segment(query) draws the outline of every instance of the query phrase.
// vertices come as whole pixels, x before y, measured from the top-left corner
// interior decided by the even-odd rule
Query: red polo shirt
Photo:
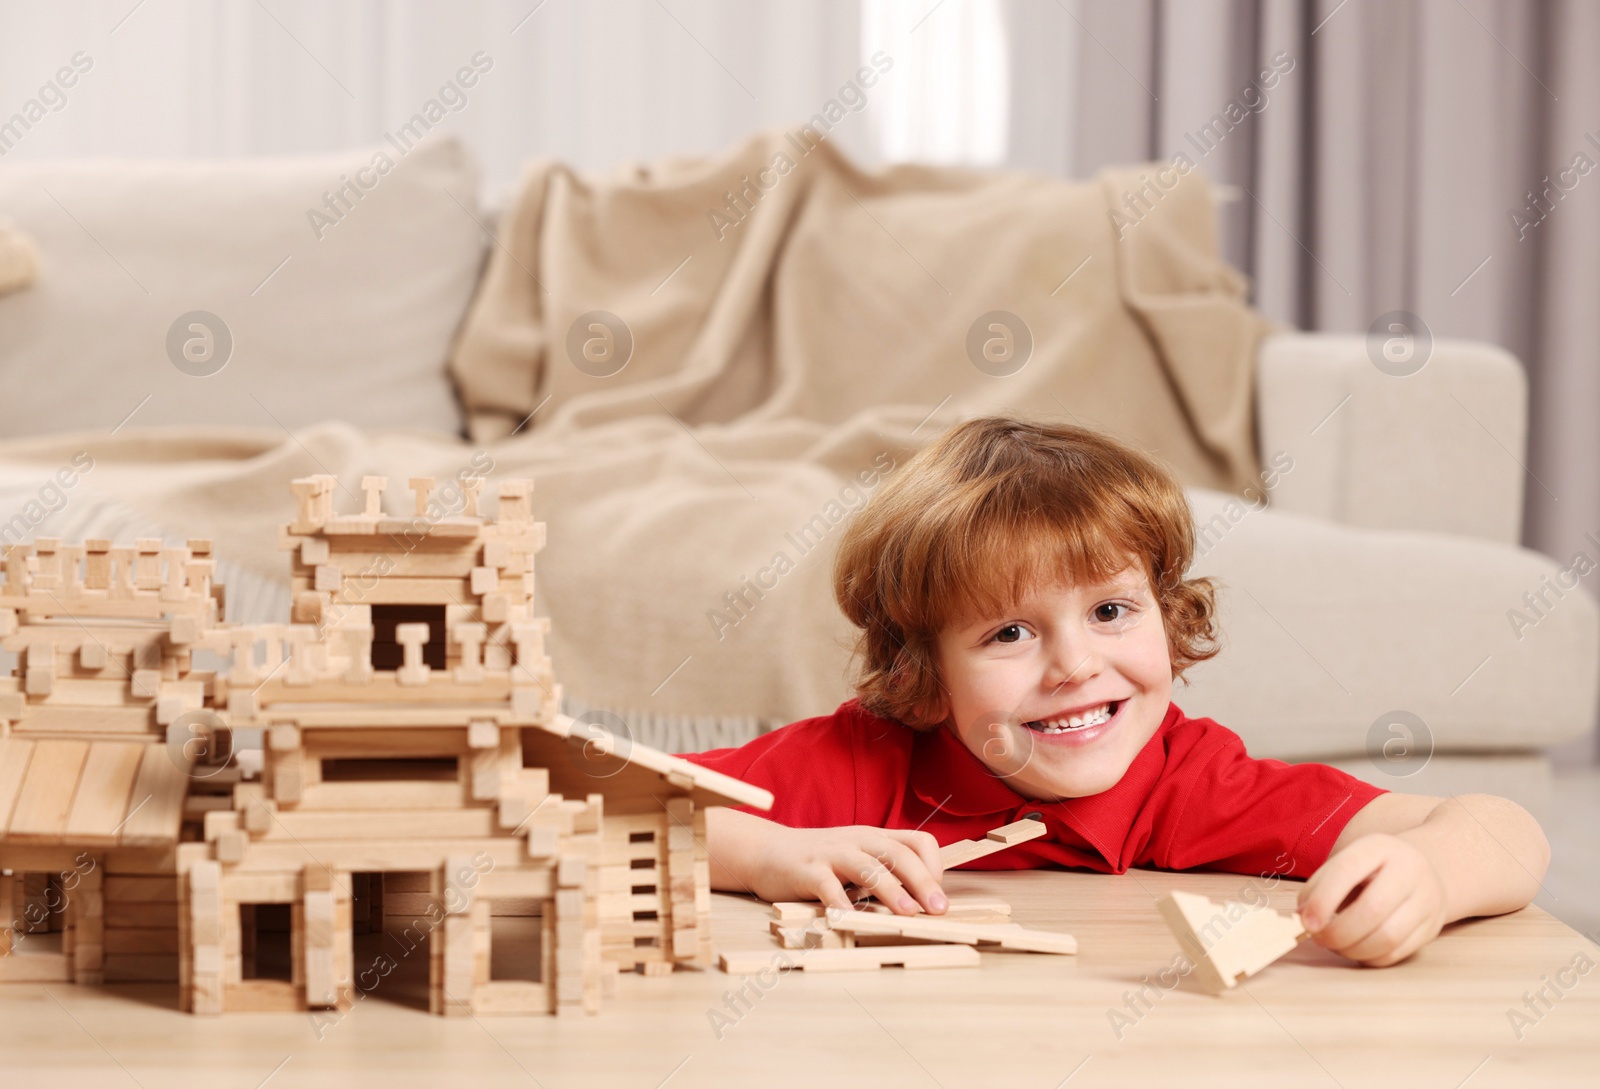
[[[1119,874],[1136,865],[1169,870],[1208,869],[1248,874],[1307,877],[1324,863],[1349,818],[1384,791],[1329,766],[1250,758],[1238,736],[1210,718],[1188,719],[1175,704],[1117,784],[1097,795],[1045,803],[1020,795],[994,774],[946,728],[922,732],[868,712],[853,698],[828,715],[796,722],[735,748],[681,754],[683,758],[772,791],[776,799],[770,812],[735,807],[792,827],[868,826],[929,831],[941,845],[963,839],[981,839],[989,829],[1042,813],[1049,835],[966,864],[973,869],[1072,867]]]

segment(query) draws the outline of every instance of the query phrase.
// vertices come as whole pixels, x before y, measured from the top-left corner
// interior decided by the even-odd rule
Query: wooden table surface
[[[1291,908],[1298,885],[1227,876],[1136,871],[1119,877],[1039,871],[948,874],[947,891],[1004,897],[1019,923],[1076,934],[1077,956],[984,953],[980,968],[775,975],[736,1021],[723,998],[742,983],[718,971],[620,977],[619,993],[598,1017],[439,1019],[394,1002],[416,981],[379,988],[339,1020],[316,1025],[307,1014],[234,1014],[204,1020],[175,1012],[173,986],[0,985],[0,1086],[279,1088],[332,1086],[621,1087],[822,1086],[832,1084],[941,1087],[1254,1086],[1540,1087],[1600,1085],[1600,970],[1600,947],[1539,909],[1455,925],[1408,963],[1390,969],[1361,969],[1308,944],[1223,997],[1202,994],[1185,978],[1164,988],[1178,949],[1159,918],[1153,899],[1168,888],[1184,888],[1220,899],[1266,894],[1275,907]],[[716,895],[713,926],[719,949],[777,949],[767,934],[767,907],[746,897]],[[1547,997],[1529,1012],[1526,996],[1542,986]],[[712,1009],[727,1017],[719,1036]]]

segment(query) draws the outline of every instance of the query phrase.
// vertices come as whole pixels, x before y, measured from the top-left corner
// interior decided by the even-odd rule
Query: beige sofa
[[[1394,378],[1371,364],[1364,337],[1289,334],[1265,340],[1258,359],[1258,425],[1263,463],[1286,454],[1293,467],[1277,476],[1266,511],[1244,511],[1216,493],[1192,493],[1203,553],[1196,567],[1234,589],[1221,597],[1229,652],[1194,669],[1191,688],[1175,697],[1187,712],[1208,714],[1236,729],[1257,755],[1323,760],[1390,789],[1436,794],[1486,791],[1508,795],[1541,812],[1551,791],[1548,749],[1587,737],[1593,728],[1600,671],[1600,612],[1588,594],[1565,583],[1574,556],[1555,560],[1519,546],[1524,488],[1538,485],[1524,468],[1527,398],[1523,369],[1510,354],[1487,344],[1441,340],[1420,372]],[[1590,541],[1587,560],[1600,560],[1600,543]]]
[[[162,521],[140,503],[146,482],[169,481],[178,496],[211,467],[167,462],[159,444],[122,440],[116,465],[87,473],[56,510],[29,437],[71,432],[89,448],[147,425],[203,422],[215,429],[214,457],[265,458],[356,448],[351,429],[306,430],[329,417],[385,432],[386,472],[402,473],[410,434],[430,458],[466,458],[445,361],[491,244],[492,211],[480,205],[472,162],[453,143],[414,148],[404,170],[330,206],[329,190],[367,164],[370,153],[194,165],[69,163],[0,168],[0,209],[40,245],[40,283],[0,301],[0,383],[0,488],[0,524],[56,536],[183,534],[212,510],[169,502]],[[1210,715],[1240,732],[1255,755],[1331,761],[1385,787],[1437,793],[1483,790],[1509,795],[1539,811],[1549,791],[1549,749],[1587,736],[1594,724],[1600,669],[1600,612],[1583,592],[1561,586],[1572,556],[1556,560],[1519,548],[1525,455],[1526,389],[1519,363],[1493,346],[1439,340],[1421,371],[1398,379],[1375,368],[1362,337],[1282,334],[1264,342],[1258,360],[1258,444],[1266,475],[1253,503],[1205,491],[1191,492],[1202,538],[1197,570],[1220,580],[1226,652],[1196,669],[1174,697],[1188,713]],[[802,677],[750,639],[720,666],[774,678],[764,708],[669,706],[655,714],[618,706],[639,738],[676,752],[728,743],[830,708],[848,695],[837,629],[791,603],[828,597],[825,561],[800,570],[763,616],[791,639],[831,647]],[[569,711],[617,702],[570,680],[580,648],[561,641],[586,608],[630,608],[647,617],[651,571],[620,571],[608,586],[568,586],[552,549],[543,603],[556,621],[551,650],[568,685]],[[176,317],[191,311],[226,314],[236,363],[197,383],[175,367],[167,341]],[[234,620],[285,617],[288,588],[256,568],[226,565]],[[603,669],[624,689],[646,670],[643,645],[608,645]],[[700,580],[714,600],[745,556],[695,568],[693,554],[670,577]],[[218,194],[247,191],[265,212],[247,219],[219,213]],[[261,548],[258,539],[218,537],[222,558]],[[657,617],[640,641],[670,639],[673,619]],[[118,229],[132,215],[159,228],[134,235]]]

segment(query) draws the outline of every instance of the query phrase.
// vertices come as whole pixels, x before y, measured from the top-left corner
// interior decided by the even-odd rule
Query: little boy
[[[848,908],[845,883],[858,883],[898,913],[945,910],[938,847],[1023,818],[1043,819],[1048,835],[969,864],[980,869],[1071,867],[1120,874],[1133,865],[1308,878],[1298,898],[1304,925],[1320,944],[1366,965],[1391,965],[1411,955],[1454,919],[1513,911],[1532,900],[1548,865],[1549,847],[1537,822],[1520,806],[1492,796],[1434,797],[1389,793],[1327,766],[1250,758],[1236,734],[1211,720],[1187,718],[1171,700],[1173,680],[1216,652],[1214,588],[1206,578],[1185,578],[1195,542],[1191,514],[1179,484],[1151,457],[1085,429],[1000,418],[965,421],[917,454],[854,519],[841,540],[833,577],[838,604],[859,629],[857,695],[831,714],[790,724],[740,747],[683,756],[773,791],[776,803],[765,818],[744,808],[712,810],[706,826],[713,888],[752,892],[768,900],[814,899]]]

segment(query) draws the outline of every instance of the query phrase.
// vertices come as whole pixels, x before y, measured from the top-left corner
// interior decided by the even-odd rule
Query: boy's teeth
[[[1101,724],[1111,717],[1111,704],[1107,703],[1081,714],[1050,720],[1030,722],[1029,726],[1042,732],[1051,733],[1065,732]]]

